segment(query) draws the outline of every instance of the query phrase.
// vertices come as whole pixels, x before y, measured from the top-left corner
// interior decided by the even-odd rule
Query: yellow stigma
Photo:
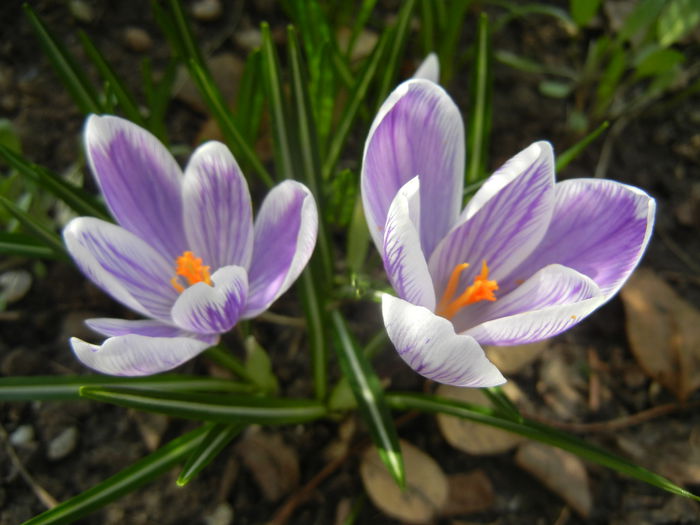
[[[181,283],[179,276],[183,277],[187,281],[187,285],[190,286],[199,282],[203,282],[211,286],[212,283],[209,271],[210,267],[203,265],[201,258],[196,257],[192,251],[186,251],[176,259],[176,266],[175,270],[176,276],[171,279],[171,284],[179,293],[183,292],[185,288]]]
[[[468,263],[458,264],[453,270],[441,299],[438,304],[436,310],[437,314],[448,319],[452,319],[455,314],[462,308],[468,305],[482,300],[493,301],[497,299],[493,292],[499,289],[497,281],[493,280],[488,280],[489,270],[485,259],[482,263],[481,273],[475,277],[472,285],[467,287],[463,293],[456,298],[454,297],[459,281],[459,277],[464,270],[469,267]]]

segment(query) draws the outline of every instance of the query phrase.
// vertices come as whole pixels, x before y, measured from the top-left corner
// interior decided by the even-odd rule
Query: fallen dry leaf
[[[549,340],[537,342],[528,344],[504,347],[487,347],[485,351],[488,358],[502,373],[508,375],[517,373],[533,361],[547,349],[549,345]]]
[[[494,495],[493,486],[487,474],[482,469],[476,469],[466,473],[460,473],[448,476],[449,492],[448,501],[442,513],[443,516],[448,516],[463,515],[485,511],[493,505],[494,501]]]
[[[375,447],[369,447],[363,456],[360,468],[363,484],[373,503],[387,515],[411,524],[430,523],[442,510],[447,502],[449,488],[447,478],[437,463],[426,453],[401,439],[400,444],[406,471],[406,489],[400,489],[383,464]]]
[[[525,438],[509,432],[463,419],[438,413],[437,419],[440,430],[449,444],[462,451],[474,455],[486,455],[503,453],[513,448]],[[440,385],[436,392],[438,396],[474,404],[490,405],[490,401],[480,389],[461,388],[445,385]],[[504,385],[504,389],[511,400],[517,403],[519,398],[524,397],[513,381]]]
[[[633,353],[639,364],[646,374],[675,394],[680,401],[684,401],[696,389],[700,386],[700,312],[676,294],[672,288],[650,270],[642,269],[635,273],[621,291],[621,296],[625,306],[627,335]]]
[[[515,459],[518,465],[538,479],[553,492],[558,495],[579,514],[585,518],[589,515],[592,505],[592,497],[588,483],[587,472],[582,462],[577,456],[554,447],[535,442],[526,442],[519,446]]]

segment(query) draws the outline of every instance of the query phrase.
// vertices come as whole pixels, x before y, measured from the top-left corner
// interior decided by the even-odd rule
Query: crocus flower
[[[389,336],[402,358],[416,371],[435,381],[460,386],[482,387],[497,385],[506,380],[485,355],[481,345],[517,345],[546,339],[572,327],[611,298],[618,291],[638,263],[650,237],[656,202],[638,188],[603,179],[576,179],[555,183],[552,145],[537,141],[508,161],[485,182],[463,210],[464,130],[459,110],[441,87],[426,79],[410,79],[399,86],[384,103],[373,122],[364,150],[361,186],[364,209],[373,240],[381,254],[387,275],[398,296],[384,295],[382,301],[383,318]]]
[[[267,309],[296,279],[312,254],[317,232],[317,209],[308,188],[294,181],[284,181],[269,191],[253,224],[250,193],[234,157],[222,143],[208,142],[196,149],[183,173],[169,151],[149,132],[119,117],[89,116],[84,133],[86,157],[109,209],[119,226],[90,216],[73,219],[62,233],[68,250],[82,272],[113,298],[149,319],[133,320],[99,318],[87,320],[88,327],[108,337],[99,347],[76,338],[70,340],[75,355],[87,366],[105,374],[134,376],[151,374],[175,368],[212,345],[240,319],[252,318]]]

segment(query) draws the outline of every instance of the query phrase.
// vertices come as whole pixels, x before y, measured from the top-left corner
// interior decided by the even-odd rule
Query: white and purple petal
[[[201,334],[214,334],[227,332],[237,323],[245,306],[248,293],[248,277],[245,269],[238,266],[226,266],[216,271],[211,277],[213,285],[209,285],[203,282],[199,282],[187,288],[182,292],[172,308],[172,319],[182,329]]]
[[[226,146],[217,142],[208,142],[197,148],[192,156],[186,169],[183,186],[184,224],[189,249],[203,259],[204,263],[214,269],[234,264],[248,269],[252,257],[253,237],[253,226],[251,200],[247,184],[234,157]]]
[[[538,247],[516,271],[522,278],[526,278],[543,266],[556,263],[573,268],[593,279],[607,298],[616,293],[637,265],[649,241],[654,221],[655,200],[639,189],[613,181],[597,179],[574,179],[558,183],[555,188],[555,204],[553,217],[548,230]]]
[[[132,233],[119,226],[92,217],[79,217],[71,221],[63,230],[63,235],[68,251],[82,272],[98,286],[117,300],[132,309],[147,316],[170,322],[170,310],[177,297],[177,293],[170,283],[174,271],[170,263],[150,245]]]
[[[418,373],[437,382],[464,387],[489,387],[504,383],[505,379],[499,371],[486,357],[479,343],[472,336],[456,334],[453,325],[448,320],[434,314],[426,308],[414,305],[401,299],[385,294],[382,298],[382,309],[385,325],[390,339],[405,362]]]
[[[170,370],[188,361],[209,347],[211,343],[187,337],[152,337],[135,334],[130,334],[108,338],[102,345],[91,344],[76,338],[71,338],[70,343],[75,355],[83,364],[96,371],[105,374],[119,376],[145,376]]]
[[[431,81],[435,83],[439,83],[440,72],[439,59],[435,53],[429,53],[414,73],[413,78],[422,78]]]
[[[86,123],[84,137],[87,159],[110,211],[120,225],[145,240],[165,256],[171,258],[178,256],[187,248],[183,231],[181,186],[182,172],[170,153],[156,137],[146,130],[124,119],[118,117],[90,115]]]
[[[414,304],[425,307],[431,310],[435,309],[436,299],[426,259],[421,247],[418,226],[420,222],[420,182],[418,177],[414,177],[400,189],[391,205],[388,214],[384,236],[383,257],[384,266],[391,284],[401,298]]]
[[[132,334],[153,337],[165,337],[169,338],[180,337],[185,337],[194,338],[213,345],[218,339],[218,335],[197,334],[185,331],[171,324],[167,324],[156,320],[145,319],[141,320],[129,320],[113,318],[93,318],[85,321],[86,325],[91,329],[107,337],[119,336]]]
[[[400,188],[417,174],[421,177],[421,215],[420,234],[424,253],[428,257],[438,242],[447,232],[457,219],[462,199],[465,148],[463,122],[458,109],[452,100],[439,85],[424,79],[411,79],[398,86],[381,107],[372,125],[365,146],[361,178],[361,187],[363,204],[371,235],[378,249],[382,250],[383,230],[390,205]]]
[[[451,230],[442,240],[428,261],[435,288],[439,295],[445,287],[453,270],[458,264],[469,263],[470,267],[461,274],[459,290],[470,285],[481,270],[482,261],[486,261],[490,270],[490,278],[498,281],[508,276],[512,270],[534,250],[544,236],[552,216],[554,205],[554,163],[551,145],[545,141],[531,145],[495,173],[495,179],[487,181],[476,204],[467,208],[461,218],[463,222]]]
[[[265,199],[255,221],[253,255],[249,272],[250,286],[247,305],[243,317],[252,318],[268,308],[281,294],[285,292],[298,277],[310,258],[316,241],[318,222],[316,205],[312,195],[304,185],[294,181],[285,181],[273,188]]]

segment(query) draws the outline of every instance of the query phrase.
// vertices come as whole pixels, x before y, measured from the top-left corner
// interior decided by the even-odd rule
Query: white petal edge
[[[435,309],[436,301],[435,293],[427,262],[421,246],[418,228],[420,224],[420,185],[419,178],[417,175],[403,186],[393,201],[389,209],[384,235],[383,256],[385,270],[392,285],[402,299],[414,304],[425,307],[432,311]]]
[[[384,321],[389,337],[404,361],[413,369],[425,377],[441,383],[464,387],[488,387],[503,384],[506,380],[497,368],[487,359],[483,350],[477,341],[469,335],[456,334],[453,325],[448,320],[434,314],[426,308],[414,305],[385,293],[382,298],[382,310]]]
[[[414,73],[413,78],[420,78],[429,80],[435,83],[439,83],[440,72],[439,59],[435,53],[429,53]]]
[[[211,343],[183,337],[170,338],[166,337],[151,337],[132,334],[108,338],[100,345],[91,344],[77,338],[71,338],[70,343],[73,351],[77,358],[86,366],[100,373],[117,376],[145,376],[167,371],[173,369],[191,359],[209,347]]]

